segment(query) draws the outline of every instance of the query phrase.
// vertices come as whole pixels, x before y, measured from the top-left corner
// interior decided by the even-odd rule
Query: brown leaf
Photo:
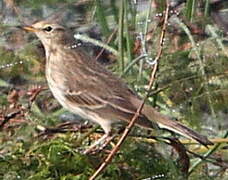
[[[11,104],[16,104],[17,103],[19,98],[19,94],[17,90],[13,89],[8,95],[7,97],[7,101]]]

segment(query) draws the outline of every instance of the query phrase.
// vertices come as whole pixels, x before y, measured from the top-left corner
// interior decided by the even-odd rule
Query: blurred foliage
[[[150,75],[151,66],[158,50],[162,19],[161,14],[165,8],[165,1],[155,0],[140,0],[136,1],[114,0],[77,1],[73,0],[27,0],[23,1],[9,0],[1,0],[0,5],[1,10],[0,17],[0,31],[1,35],[0,42],[0,125],[12,113],[20,111],[17,115],[0,127],[0,179],[6,180],[27,179],[31,180],[54,179],[65,180],[88,179],[95,171],[107,155],[107,151],[104,151],[89,155],[84,155],[80,152],[88,147],[91,142],[98,138],[100,131],[94,132],[89,128],[78,131],[71,127],[69,131],[63,131],[63,126],[56,125],[68,121],[75,121],[77,126],[82,123],[81,119],[64,111],[52,96],[47,87],[44,76],[45,62],[43,47],[34,35],[28,34],[14,27],[17,25],[28,24],[34,21],[49,17],[59,21],[76,32],[88,35],[98,42],[103,41],[105,45],[96,46],[90,42],[83,43],[90,53],[97,57],[102,48],[113,48],[117,54],[116,58],[107,51],[97,60],[122,77],[141,96],[145,95],[146,89]],[[228,17],[224,12],[227,8],[227,2],[223,1],[213,2],[206,0],[187,0],[186,2],[179,0],[170,0],[172,4],[163,53],[159,63],[159,68],[154,87],[148,102],[161,112],[177,119],[211,137],[223,137],[227,130],[228,82],[228,69],[227,24],[223,20]],[[183,165],[180,160],[187,160],[180,156],[181,152],[175,152],[175,147],[162,142],[151,143],[145,138],[138,138],[128,137],[122,148],[115,156],[113,161],[97,179],[186,179],[204,179],[228,179],[227,164],[228,156],[226,143],[218,147],[210,158],[202,161],[189,175],[182,171]],[[196,145],[188,145],[189,149],[203,156],[207,150]],[[137,128],[133,134],[137,133],[140,137],[148,136],[148,132]],[[200,159],[192,154],[188,154],[192,164]],[[36,92],[38,95],[33,102],[31,99]],[[113,146],[112,142],[105,150],[110,150]],[[215,142],[227,142],[225,138]],[[39,86],[44,87],[43,91],[39,92]],[[45,127],[50,127],[50,132],[46,131]],[[159,135],[160,132],[153,132],[153,135]],[[161,133],[167,137],[170,133]]]

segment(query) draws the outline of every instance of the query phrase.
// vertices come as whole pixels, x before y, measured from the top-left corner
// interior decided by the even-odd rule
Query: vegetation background
[[[160,0],[34,0],[0,0],[0,7],[0,128],[0,179],[7,180],[25,179],[32,180],[69,180],[88,179],[96,170],[113,147],[113,142],[102,151],[87,155],[79,153],[88,147],[90,143],[102,135],[101,129],[92,126],[77,116],[65,111],[52,96],[46,84],[44,74],[45,60],[43,47],[36,37],[16,27],[48,18],[59,21],[67,27],[72,29],[76,34],[80,32],[81,43],[94,58],[115,73],[120,76],[141,96],[145,95],[151,70],[160,45],[159,40],[164,19],[164,11],[166,7],[166,1]],[[146,179],[205,179],[228,179],[228,156],[227,147],[228,123],[227,119],[228,111],[228,13],[228,2],[224,0],[169,0],[170,11],[163,48],[163,52],[159,62],[159,67],[151,94],[147,101],[161,112],[178,120],[209,137],[216,144],[207,149],[194,142],[181,138],[179,143],[173,134],[161,131],[149,132],[135,127],[132,132],[107,168],[100,175],[97,179]],[[152,137],[157,135],[156,142]],[[181,144],[185,144],[186,150]]]

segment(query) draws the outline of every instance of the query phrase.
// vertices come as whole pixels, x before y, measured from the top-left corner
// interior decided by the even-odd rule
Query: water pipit
[[[105,139],[110,136],[113,125],[117,123],[128,122],[131,120],[138,108],[142,102],[139,96],[128,87],[123,81],[97,62],[81,47],[69,48],[76,43],[73,36],[67,29],[60,25],[46,21],[41,21],[29,26],[24,27],[25,30],[34,32],[41,41],[45,49],[46,57],[46,78],[49,86],[54,96],[64,108],[85,118],[99,124],[105,132],[105,135],[97,142],[101,143]],[[212,143],[208,138],[196,132],[180,123],[181,122],[174,121],[159,112],[149,105],[145,105],[141,113],[136,122],[138,126],[149,129],[158,128],[164,128],[184,136],[195,140],[204,145],[211,145]]]

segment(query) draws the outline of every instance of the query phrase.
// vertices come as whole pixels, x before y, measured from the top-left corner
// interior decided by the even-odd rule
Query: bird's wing
[[[108,71],[102,66],[93,60],[89,58],[87,54],[83,54],[83,51],[79,51],[70,56],[65,57],[64,65],[62,71],[64,71],[65,78],[62,84],[64,84],[66,90],[65,93],[65,97],[70,101],[75,103],[79,106],[88,108],[93,109],[98,109],[102,107],[107,107],[107,105],[125,112],[130,113],[135,113],[136,109],[133,104],[129,100],[129,95],[132,95],[132,91],[117,77]]]
[[[80,51],[69,57],[64,57],[67,58],[63,67],[65,78],[64,83],[67,90],[65,93],[65,97],[71,102],[83,108],[86,108],[94,111],[104,118],[109,118],[119,120],[130,121],[136,112],[138,107],[136,107],[132,99],[137,99],[140,101],[137,95],[127,87],[127,86],[121,79],[114,75],[99,64],[95,61],[89,58],[87,54],[82,54],[84,51]],[[138,122],[136,123],[145,127],[149,127],[154,126],[147,118],[147,117],[142,114],[140,114]]]
[[[99,116],[105,119],[122,120],[126,122],[128,122],[132,119],[135,114],[137,110],[137,107],[133,106],[129,100],[119,96],[115,96],[111,95],[107,97],[108,96],[102,96],[95,94],[94,94],[90,91],[91,92],[85,91],[81,91],[79,92],[69,92],[65,94],[65,96],[69,101],[78,106],[97,113]],[[148,119],[144,114],[140,114],[136,123],[137,124],[144,127],[149,128],[157,128],[157,124],[155,122],[148,120]]]
[[[78,106],[86,108],[92,110],[97,110],[105,108],[110,107],[117,109],[126,113],[129,113],[134,114],[136,111],[136,109],[128,102],[123,98],[119,96],[114,96],[110,94],[109,96],[104,92],[102,96],[99,92],[98,94],[93,91],[89,91],[83,90],[85,91],[76,91],[78,92],[73,91],[69,91],[65,93],[65,97],[71,102],[77,105]]]

